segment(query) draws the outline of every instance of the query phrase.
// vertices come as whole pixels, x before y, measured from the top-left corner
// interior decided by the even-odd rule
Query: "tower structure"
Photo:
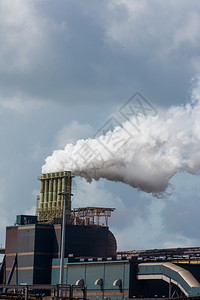
[[[70,171],[63,171],[65,172],[60,172],[43,174],[37,178],[41,181],[40,190],[39,202],[37,206],[37,213],[38,221],[41,222],[49,223],[56,219],[62,218],[63,204],[64,199],[63,198],[62,193],[66,193],[68,194],[66,206],[66,223],[70,223],[71,209],[71,187],[72,177]]]

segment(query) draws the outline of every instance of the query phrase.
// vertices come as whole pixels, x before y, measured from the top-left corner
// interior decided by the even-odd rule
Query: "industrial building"
[[[73,288],[73,298],[101,299],[148,298],[179,297],[183,295],[187,297],[200,295],[200,248],[187,248],[117,252],[117,241],[108,226],[108,219],[115,208],[93,207],[87,207],[71,209],[71,185],[72,177],[71,172],[65,172],[43,174],[39,179],[41,183],[41,189],[37,207],[36,216],[21,215],[17,216],[15,225],[6,227],[6,236],[5,257],[0,269],[0,283],[8,286],[21,285],[35,286],[40,285],[57,286],[62,289],[62,295],[72,299],[71,293]],[[52,294],[51,288],[47,293]]]

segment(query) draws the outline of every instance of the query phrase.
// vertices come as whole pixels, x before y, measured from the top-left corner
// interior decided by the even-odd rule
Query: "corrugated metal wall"
[[[65,283],[75,285],[79,280],[83,279],[84,283],[87,287],[87,297],[90,299],[97,299],[97,297],[102,298],[106,297],[117,298],[121,299],[129,296],[129,289],[130,267],[130,261],[114,261],[116,262],[111,261],[76,263],[68,263],[68,259],[65,259],[65,274],[64,272]],[[53,259],[52,274],[52,284],[57,284],[59,280],[59,259]],[[121,287],[113,285],[116,280],[121,280]],[[95,283],[98,279],[102,279],[103,285],[95,285]]]
[[[52,258],[58,258],[60,254],[61,225],[41,224],[32,224],[28,225],[14,226],[7,227],[6,234],[6,278],[8,278],[14,260],[17,253],[17,262],[11,283],[14,284],[26,283],[30,284],[43,283],[47,284],[51,282],[51,270]],[[77,256],[104,257],[116,255],[116,242],[114,237],[109,231],[108,227],[92,226],[66,225],[66,238],[65,257],[68,257],[68,254],[73,254]]]
[[[48,225],[34,224],[36,225],[15,226],[11,227],[7,227],[6,234],[6,280],[8,277],[15,257],[17,254],[17,262],[12,279],[10,283],[13,284],[28,283],[26,284],[45,283],[50,283],[51,277],[51,265],[52,255],[51,246],[53,226],[52,225]]]

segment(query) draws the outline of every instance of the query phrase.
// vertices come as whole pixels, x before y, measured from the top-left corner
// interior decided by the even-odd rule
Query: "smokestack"
[[[38,221],[43,222],[50,222],[54,219],[61,218],[63,209],[63,197],[58,193],[65,192],[71,194],[71,171],[66,171],[62,172],[42,174],[42,176],[37,178],[41,181],[40,196],[40,204],[38,210],[37,208]],[[68,201],[66,209],[66,219],[69,223],[69,221],[71,214],[71,199],[72,198],[68,197]]]

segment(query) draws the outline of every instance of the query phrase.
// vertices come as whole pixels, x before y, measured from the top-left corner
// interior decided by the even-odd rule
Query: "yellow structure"
[[[63,203],[64,199],[62,193],[67,193],[66,220],[69,221],[71,214],[71,185],[72,177],[70,171],[64,171],[60,172],[52,173],[42,174],[42,176],[37,178],[41,181],[40,195],[39,198],[39,202],[37,210],[38,221],[43,222],[50,222],[54,219],[62,218]]]

